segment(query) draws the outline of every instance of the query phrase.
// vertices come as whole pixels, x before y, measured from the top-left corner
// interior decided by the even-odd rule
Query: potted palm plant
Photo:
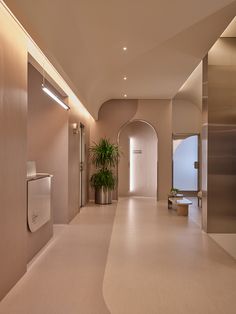
[[[94,142],[94,145],[90,147],[90,155],[92,164],[96,167],[96,172],[91,176],[90,181],[91,186],[95,189],[95,203],[100,204],[108,204],[112,203],[112,192],[116,185],[117,179],[113,172],[118,162],[120,154],[118,145],[112,144],[107,138],[101,138],[98,144]]]

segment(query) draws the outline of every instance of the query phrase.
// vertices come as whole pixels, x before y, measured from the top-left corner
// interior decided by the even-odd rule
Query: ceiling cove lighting
[[[47,87],[43,84],[42,85],[42,90],[55,101],[62,107],[66,110],[68,110],[71,108],[66,104],[55,94]]]

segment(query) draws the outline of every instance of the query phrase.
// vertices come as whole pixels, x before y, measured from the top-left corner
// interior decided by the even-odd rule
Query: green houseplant
[[[119,160],[120,154],[118,145],[111,143],[107,138],[101,138],[99,143],[94,143],[94,145],[90,147],[90,155],[92,164],[96,167],[96,172],[91,176],[90,181],[91,187],[95,189],[95,203],[102,204],[108,204],[112,203],[112,192],[116,185],[117,179],[113,172]]]
[[[175,196],[179,193],[179,190],[175,188],[171,188],[170,193],[170,195]]]

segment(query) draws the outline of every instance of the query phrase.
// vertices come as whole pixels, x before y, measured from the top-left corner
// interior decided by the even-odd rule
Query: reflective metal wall
[[[207,214],[207,209],[208,211],[207,204],[207,199],[208,186],[207,182],[208,176],[208,125],[208,77],[207,79],[208,73],[208,58],[207,55],[203,61],[203,79],[202,98],[203,96],[202,103],[202,122],[203,122],[201,138],[202,138],[201,153],[202,151],[201,164],[201,178],[202,200],[202,224],[203,230],[207,231],[207,221],[208,223]]]
[[[205,123],[203,126],[203,147],[205,164],[203,186],[205,185],[203,208],[203,226],[205,231],[212,233],[236,233],[236,134],[236,38],[220,38],[208,54],[208,61],[205,59],[204,73],[205,71],[205,90],[204,105]]]

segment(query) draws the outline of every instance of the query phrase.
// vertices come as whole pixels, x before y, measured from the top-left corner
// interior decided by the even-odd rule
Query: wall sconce
[[[79,132],[79,128],[78,123],[72,123],[73,134],[78,134]]]

